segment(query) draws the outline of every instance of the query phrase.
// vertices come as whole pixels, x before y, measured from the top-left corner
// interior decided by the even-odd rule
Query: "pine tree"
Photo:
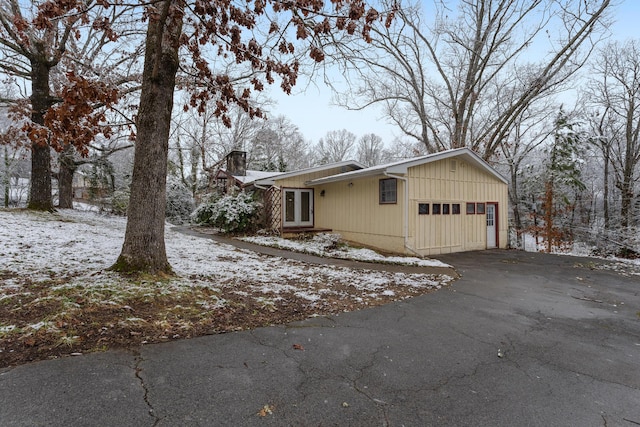
[[[580,161],[579,156],[582,140],[580,135],[575,129],[578,125],[571,121],[561,107],[555,122],[554,130],[553,143],[550,149],[550,155],[546,170],[547,178],[545,182],[545,192],[543,204],[543,214],[544,224],[540,230],[546,242],[546,251],[551,252],[553,246],[558,245],[566,239],[566,235],[561,227],[557,226],[557,218],[572,207],[565,190],[569,189],[577,191],[585,190],[585,186],[581,179]]]

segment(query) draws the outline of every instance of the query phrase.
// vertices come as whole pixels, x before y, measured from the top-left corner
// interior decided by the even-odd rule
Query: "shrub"
[[[116,215],[126,215],[128,209],[129,199],[130,195],[129,190],[116,190],[108,200],[108,204],[110,205],[110,212]]]
[[[167,183],[166,204],[165,217],[171,224],[182,224],[188,221],[191,213],[194,209],[195,205],[193,198],[189,189],[181,182],[177,180],[171,180]]]
[[[225,233],[240,232],[244,232],[253,229],[257,223],[258,215],[261,204],[253,199],[252,194],[241,192],[236,195],[226,195],[214,201],[200,205],[191,215],[192,221],[197,224],[202,225],[207,225],[219,228]]]
[[[627,247],[622,248],[617,251],[616,256],[620,258],[633,259],[640,259],[640,253],[639,253],[632,249]]]

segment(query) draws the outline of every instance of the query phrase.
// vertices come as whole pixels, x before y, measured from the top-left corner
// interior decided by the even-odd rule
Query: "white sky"
[[[331,91],[319,78],[317,83],[304,86],[302,80],[293,91],[298,93],[291,96],[284,95],[279,87],[275,86],[269,96],[278,103],[271,108],[270,116],[284,115],[290,119],[300,130],[306,139],[316,144],[328,131],[346,129],[355,134],[359,137],[367,133],[375,133],[382,137],[386,145],[390,145],[395,136],[401,136],[399,131],[386,122],[379,108],[375,107],[362,111],[350,111],[340,107],[331,105]],[[614,16],[615,21],[611,27],[612,39],[621,40],[640,37],[637,27],[637,21],[640,17],[640,0],[622,0],[615,9]]]
[[[299,87],[294,88],[294,93],[290,96],[285,95],[277,86],[270,95],[278,103],[271,108],[271,116],[283,115],[289,118],[293,124],[297,125],[305,138],[315,144],[330,131],[345,129],[355,134],[358,138],[365,134],[374,133],[382,137],[385,144],[389,145],[395,136],[399,134],[393,127],[386,122],[379,107],[375,106],[362,111],[353,111],[331,104],[332,93],[329,87],[321,81],[315,84],[309,84],[303,88]]]

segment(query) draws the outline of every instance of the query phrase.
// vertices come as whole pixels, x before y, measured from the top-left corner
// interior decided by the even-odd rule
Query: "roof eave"
[[[318,166],[290,172],[286,173],[273,177],[261,180],[256,181],[257,184],[266,186],[269,185],[275,185],[275,181],[279,179],[284,179],[293,177],[309,173],[312,173],[330,169],[335,168],[346,166],[353,166],[357,168],[356,170],[364,169],[366,167],[359,162],[355,161],[342,161]]]
[[[253,182],[254,184],[262,186],[272,186],[275,184],[275,180],[271,178],[269,178],[267,179],[257,180]]]
[[[407,175],[409,168],[423,164],[455,157],[460,157],[474,164],[507,185],[509,181],[487,163],[479,156],[470,149],[463,147],[464,148],[453,149],[422,157],[418,159],[390,165],[386,167],[373,168],[369,171],[365,169],[360,171],[355,171],[351,174],[340,174],[314,180],[304,183],[308,186],[313,186],[370,176],[390,174],[397,175]]]
[[[330,177],[318,178],[304,183],[305,186],[313,186],[342,181],[346,181],[353,178],[354,179],[364,177],[379,175],[384,175],[384,169],[378,169],[376,170],[368,171],[361,173],[357,173],[352,175],[340,174],[329,176]]]

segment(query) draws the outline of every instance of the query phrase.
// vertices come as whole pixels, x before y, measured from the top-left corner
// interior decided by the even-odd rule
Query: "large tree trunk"
[[[632,222],[631,219],[632,208],[633,192],[629,178],[625,175],[623,182],[618,186],[621,192],[621,210],[620,208],[621,226],[625,229],[629,227]]]
[[[70,145],[65,148],[65,149],[60,155],[59,160],[58,185],[58,192],[59,196],[58,207],[65,209],[73,209],[73,177],[77,167],[74,160],[74,147]]]
[[[517,171],[518,167],[514,164],[510,164],[511,182],[511,187],[509,193],[510,202],[512,207],[516,237],[516,246],[519,250],[524,248],[522,239],[523,227],[520,209],[520,197],[518,191],[518,176]]]
[[[31,152],[31,169],[30,192],[28,206],[29,209],[46,211],[54,211],[52,199],[51,161],[50,146],[37,143],[32,143]]]
[[[166,0],[156,4],[159,11],[159,15],[150,17],[146,41],[145,61],[142,79],[142,88],[137,123],[137,136],[135,146],[134,164],[125,238],[121,254],[112,269],[125,273],[144,272],[154,274],[171,274],[172,271],[167,259],[164,238],[168,144],[176,74],[178,67],[178,55],[179,39],[182,28],[182,17],[179,0]]]
[[[51,173],[51,157],[50,148],[46,141],[32,142],[31,153],[31,169],[30,192],[28,209],[53,211]],[[34,58],[31,62],[32,93],[31,97],[32,111],[31,120],[38,125],[44,125],[44,116],[51,103],[49,83],[49,74],[50,68],[44,61],[44,59]]]

